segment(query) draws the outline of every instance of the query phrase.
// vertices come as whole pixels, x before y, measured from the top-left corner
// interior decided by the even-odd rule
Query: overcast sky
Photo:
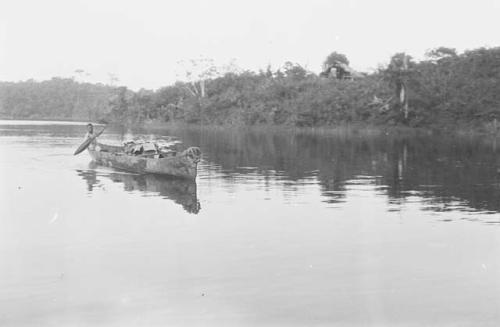
[[[40,1],[12,0],[0,0],[0,80],[16,81],[32,78],[38,80],[49,79],[54,76],[70,77],[77,68],[88,72],[87,81],[109,83],[109,72],[119,77],[119,84],[134,88],[156,88],[173,83],[179,76],[179,61],[202,56],[214,59],[217,64],[224,64],[234,59],[240,68],[253,70],[264,69],[269,64],[275,68],[287,61],[296,62],[318,73],[322,62],[331,51],[345,53],[356,70],[368,71],[386,62],[396,52],[405,51],[417,58],[421,58],[426,50],[439,46],[456,47],[459,51],[484,46],[500,46],[500,0],[451,1],[355,0],[346,1],[296,0],[281,1],[193,0],[172,1],[94,0],[46,0]]]

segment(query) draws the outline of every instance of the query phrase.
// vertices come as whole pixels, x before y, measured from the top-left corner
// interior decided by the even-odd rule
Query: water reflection
[[[13,326],[76,325],[89,324],[125,326],[138,317],[147,317],[148,325],[244,325],[363,325],[368,321],[375,325],[412,321],[416,325],[449,325],[461,320],[470,325],[498,325],[500,232],[498,163],[496,147],[481,139],[463,138],[339,135],[318,135],[294,133],[179,129],[137,132],[157,138],[175,135],[187,144],[201,146],[204,155],[196,183],[151,176],[132,175],[104,167],[89,166],[89,154],[71,155],[81,141],[85,126],[10,127],[3,131],[0,123],[0,306],[0,325]],[[101,141],[119,143],[124,138],[120,130],[109,128]],[[206,204],[200,212],[197,191]]]
[[[232,172],[239,173],[250,167],[252,172],[267,176],[271,173],[294,182],[313,177],[317,180],[325,203],[335,203],[342,202],[346,194],[346,186],[358,180],[360,176],[368,176],[371,184],[376,185],[378,190],[388,196],[388,203],[401,206],[417,197],[422,201],[425,210],[442,211],[444,207],[462,211],[500,212],[500,188],[498,155],[495,143],[481,138],[464,137],[458,138],[435,136],[405,136],[322,135],[302,133],[233,131],[200,129],[168,129],[158,132],[167,135],[176,135],[189,144],[198,144],[203,150],[205,160],[230,175]]]
[[[97,173],[94,169],[90,169],[88,170],[77,170],[77,174],[83,178],[86,182],[87,186],[87,192],[92,193],[94,189],[98,184],[100,182],[97,178]],[[91,165],[88,166],[91,167]]]
[[[281,184],[284,192],[293,192],[293,188],[300,188],[303,181],[317,184],[321,193],[318,202],[333,205],[347,202],[346,195],[352,184],[360,183],[374,186],[377,194],[386,196],[392,211],[400,209],[406,204],[419,201],[421,210],[436,212],[457,211],[466,213],[477,212],[488,214],[500,212],[500,164],[498,160],[498,151],[495,139],[464,137],[458,138],[426,135],[420,136],[388,135],[367,136],[354,133],[334,135],[272,131],[231,130],[204,128],[165,128],[141,130],[133,130],[109,127],[103,138],[105,142],[119,143],[125,140],[127,134],[148,139],[159,139],[169,136],[179,137],[186,145],[200,146],[203,152],[203,163],[200,167],[199,177],[220,181],[228,189],[239,184],[251,184],[253,180],[263,180],[266,193],[270,189],[269,185],[277,181],[286,181]],[[49,142],[63,148],[79,143],[84,132],[82,126],[9,126],[0,127],[0,134],[5,138],[22,136],[25,144],[39,147]],[[155,177],[122,177],[127,175],[118,175],[117,179],[133,179],[119,183],[135,186],[136,190],[148,192],[148,189],[160,189],[155,193],[172,198],[164,189],[180,189],[170,181],[159,182]],[[87,188],[90,193],[99,183],[100,175],[90,169],[81,173],[87,182]],[[190,212],[196,212],[196,201],[188,205]],[[111,174],[107,174],[106,179],[111,180]]]
[[[115,183],[123,184],[124,190],[128,192],[138,191],[146,195],[160,196],[181,205],[187,213],[198,214],[201,208],[197,195],[197,187],[196,182],[188,180],[171,178],[163,176],[153,175],[140,175],[115,172],[103,173],[99,173],[94,169],[98,166],[91,162],[88,170],[77,170],[77,174],[83,178],[86,182],[88,192],[93,192],[95,188],[102,185],[99,177],[107,179]]]

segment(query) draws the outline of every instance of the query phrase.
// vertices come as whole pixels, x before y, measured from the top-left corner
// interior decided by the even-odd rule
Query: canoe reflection
[[[139,191],[146,194],[153,195],[157,195],[169,199],[182,206],[189,213],[197,214],[201,208],[197,196],[197,186],[195,181],[180,179],[176,179],[162,176],[150,175],[137,175],[118,173],[99,173],[93,169],[87,170],[77,170],[78,175],[82,177],[87,183],[87,191],[92,192],[94,188],[100,186],[102,177],[107,178],[116,183],[123,183],[125,191]]]
[[[197,189],[196,182],[194,181],[179,179],[174,179],[166,177],[153,175],[129,175],[125,174],[111,173],[108,177],[114,182],[123,183],[126,191],[131,191],[135,190],[147,193],[156,193],[177,203],[182,205],[187,212],[197,214],[200,210],[200,205],[197,196]]]

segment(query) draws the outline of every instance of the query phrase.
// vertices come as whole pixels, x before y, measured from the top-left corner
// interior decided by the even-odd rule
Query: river
[[[175,135],[187,145],[199,146],[203,153],[196,182],[122,172],[93,164],[87,152],[73,156],[85,133],[85,124],[57,122],[0,121],[0,326],[392,326],[449,325],[498,326],[500,322],[500,153],[495,142],[473,137],[328,135],[324,134],[196,128],[183,129],[127,130],[109,128],[100,138],[101,142],[118,144],[133,137],[160,140]]]

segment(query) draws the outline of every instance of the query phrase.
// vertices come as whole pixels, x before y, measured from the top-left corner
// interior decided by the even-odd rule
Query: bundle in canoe
[[[140,153],[129,146],[115,146],[98,143],[94,150],[88,150],[94,161],[98,164],[137,173],[148,173],[166,175],[185,178],[195,180],[197,173],[197,165],[200,160],[201,152],[199,148],[195,147],[191,147],[181,152],[171,152],[151,151],[144,151],[146,144],[137,146],[141,149]]]

